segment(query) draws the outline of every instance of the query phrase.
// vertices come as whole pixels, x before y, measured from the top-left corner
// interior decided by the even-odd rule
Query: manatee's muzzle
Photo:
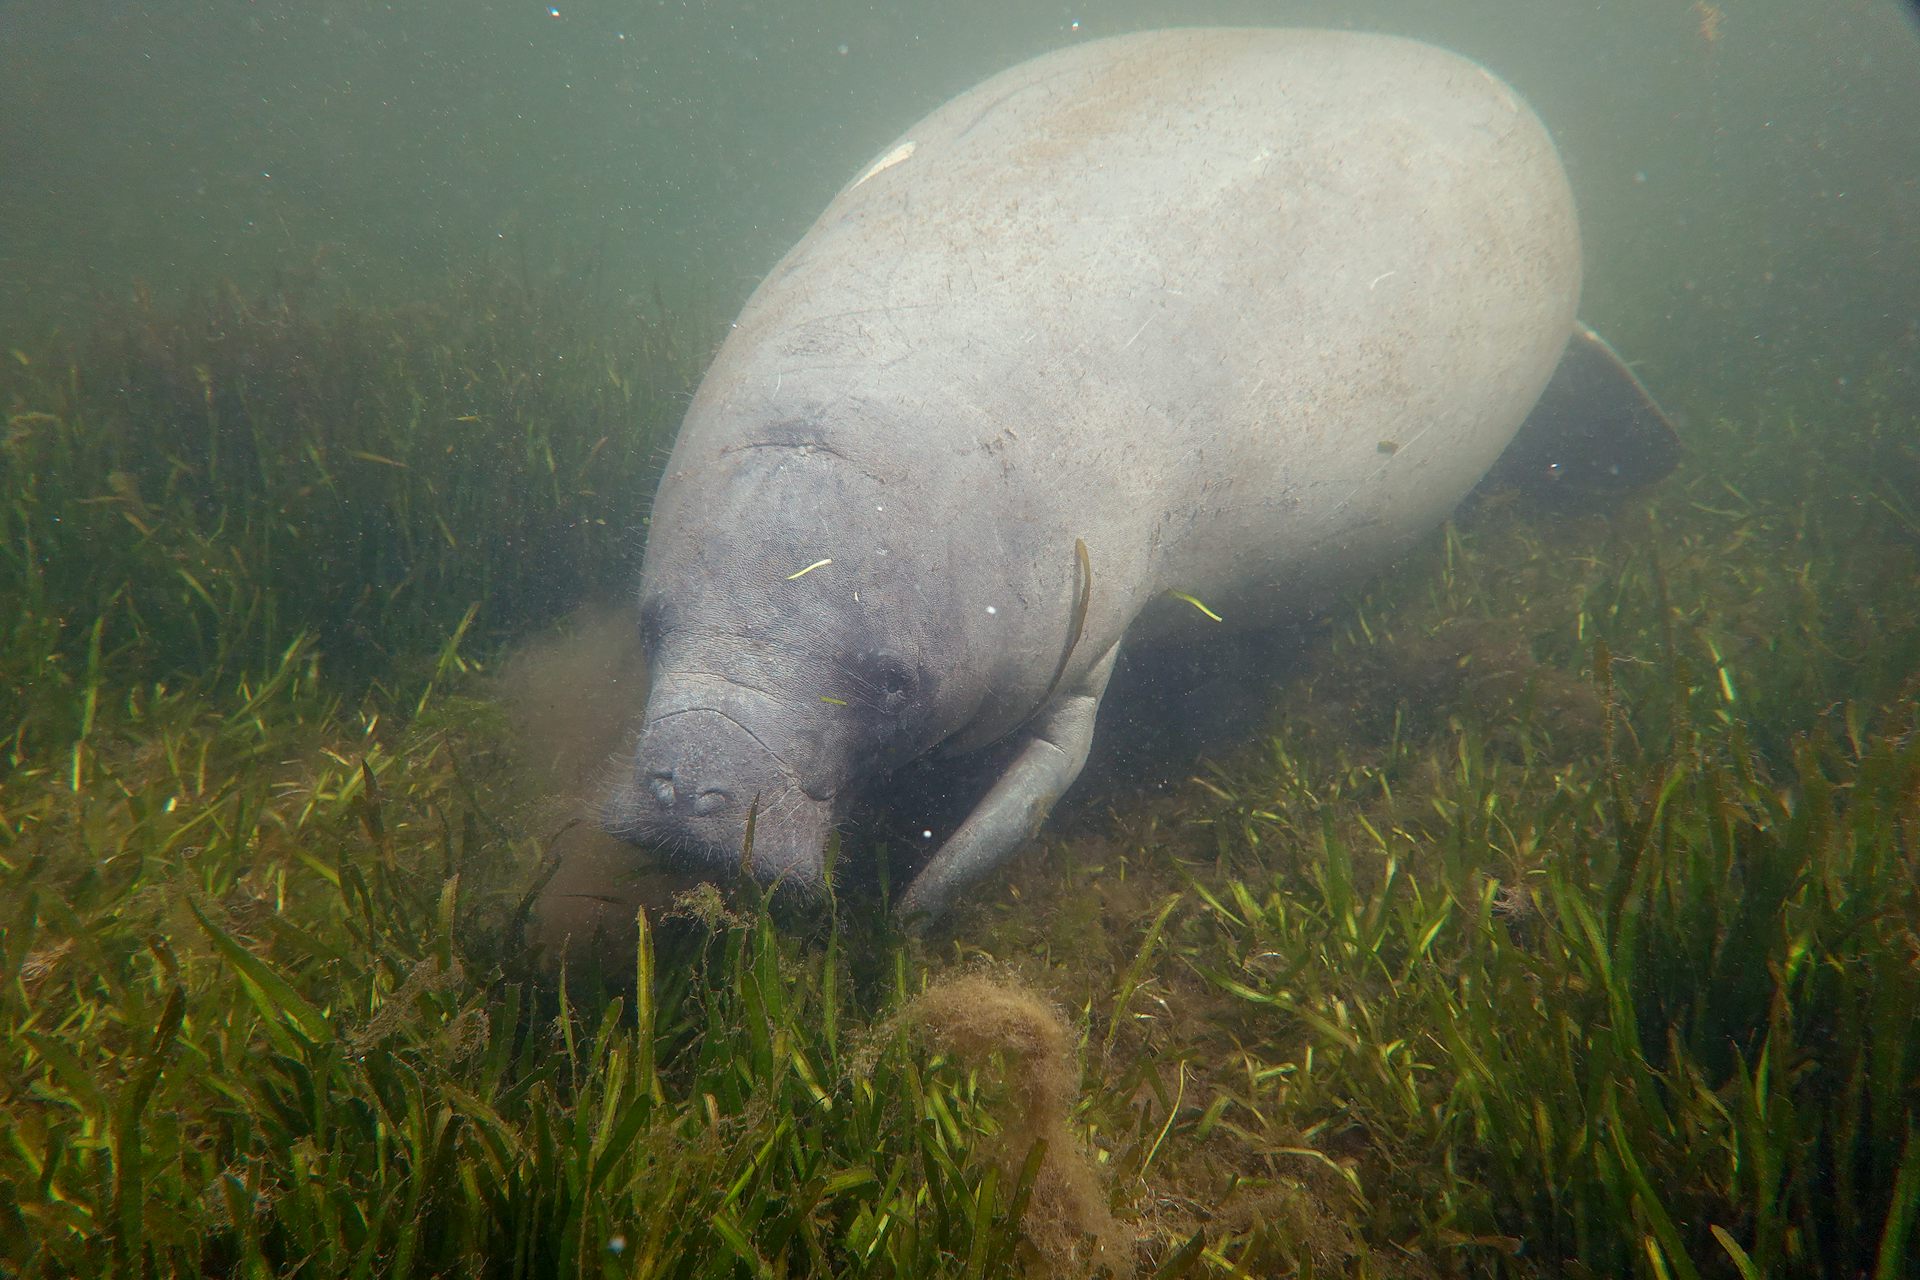
[[[717,709],[694,707],[650,717],[643,728],[628,778],[608,801],[603,820],[609,833],[636,843],[654,845],[720,880],[736,876],[745,865],[762,884],[812,893],[824,890],[823,848],[832,827],[831,804],[808,795],[785,764],[734,718]]]

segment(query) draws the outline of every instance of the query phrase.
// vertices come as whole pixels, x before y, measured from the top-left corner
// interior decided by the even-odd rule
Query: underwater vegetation
[[[895,937],[860,880],[877,855],[851,840],[837,854],[846,888],[809,923],[782,929],[749,886],[647,912],[630,961],[532,955],[525,924],[554,833],[489,679],[506,646],[631,575],[649,483],[701,356],[671,323],[568,323],[558,297],[480,277],[430,307],[389,310],[223,292],[195,307],[110,306],[93,334],[5,359],[0,609],[7,760],[0,809],[0,1275],[837,1276],[1912,1277],[1920,1265],[1920,458],[1914,410],[1870,391],[1841,406],[1822,390],[1751,421],[1701,421],[1682,472],[1616,518],[1568,520],[1495,496],[1332,614],[1275,684],[1269,729],[1145,797],[1088,775],[1076,806],[1002,887],[929,941]]]
[[[690,360],[666,325],[634,319],[589,336],[556,287],[483,274],[453,284],[438,302],[387,313],[312,302],[318,282],[296,282],[259,298],[221,289],[196,308],[161,309],[143,294],[105,308],[90,332],[34,356],[15,349],[5,361],[7,494],[0,585],[6,603],[6,718],[69,740],[75,724],[56,720],[68,681],[123,687],[184,676],[212,686],[272,670],[291,646],[323,653],[327,683],[343,693],[414,678],[465,625],[480,645],[573,608],[584,592],[607,592],[626,570],[663,438],[678,414]]]

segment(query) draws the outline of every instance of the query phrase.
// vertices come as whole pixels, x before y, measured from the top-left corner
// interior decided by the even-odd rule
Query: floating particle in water
[[[1719,6],[1703,0],[1695,0],[1692,10],[1698,21],[1698,32],[1701,39],[1709,49],[1716,47],[1721,39],[1725,13]]]

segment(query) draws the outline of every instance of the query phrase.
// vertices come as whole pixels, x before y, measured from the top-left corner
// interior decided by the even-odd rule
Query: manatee
[[[896,909],[931,917],[1030,838],[1081,769],[1121,643],[1205,644],[1224,627],[1261,627],[1312,609],[1437,527],[1494,465],[1562,368],[1562,390],[1517,470],[1555,472],[1555,436],[1572,432],[1581,470],[1625,483],[1663,471],[1671,445],[1646,391],[1575,317],[1583,267],[1574,204],[1552,140],[1514,91],[1472,61],[1406,38],[1312,30],[1191,29],[1101,39],[1034,59],[987,80],[923,118],[859,172],[749,298],[691,403],[653,503],[637,617],[650,683],[633,757],[605,811],[606,829],[718,876],[741,871],[806,895],[824,888],[823,845],[856,799],[907,761],[993,749],[1008,762],[912,880]]]

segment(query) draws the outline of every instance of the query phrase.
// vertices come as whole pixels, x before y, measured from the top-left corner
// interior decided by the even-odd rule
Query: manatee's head
[[[823,847],[849,802],[871,778],[930,750],[964,714],[967,681],[958,668],[964,647],[927,604],[929,565],[911,544],[935,545],[928,528],[889,519],[883,488],[833,458],[785,445],[757,448],[749,460],[713,470],[670,471],[653,512],[638,614],[650,681],[644,721],[604,817],[609,831],[722,880],[748,869],[760,882],[807,894],[824,888]]]

